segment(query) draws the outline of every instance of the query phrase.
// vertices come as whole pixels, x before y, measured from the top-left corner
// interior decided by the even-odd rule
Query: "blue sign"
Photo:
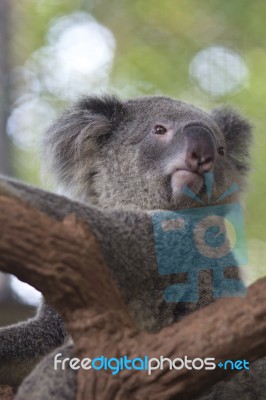
[[[230,203],[225,205],[209,206],[178,211],[161,211],[152,213],[152,218],[158,269],[161,275],[177,274],[186,272],[188,276],[187,282],[168,286],[164,292],[166,302],[197,302],[199,298],[198,276],[200,270],[211,270],[213,278],[213,298],[245,296],[246,290],[244,284],[240,279],[225,279],[224,272],[226,267],[244,266],[247,262],[247,257],[244,227],[243,209],[240,203]],[[223,194],[223,199],[237,189],[236,185],[232,185],[230,189]],[[233,240],[229,240],[227,230],[229,226],[233,235]],[[209,181],[205,186],[211,190],[210,174],[206,174]],[[193,196],[186,187],[185,193],[191,197]]]

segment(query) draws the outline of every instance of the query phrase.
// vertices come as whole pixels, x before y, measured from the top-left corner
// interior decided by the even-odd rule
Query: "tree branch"
[[[13,400],[14,396],[14,392],[12,388],[8,386],[2,385],[0,385],[0,400]]]
[[[134,326],[120,293],[114,282],[101,254],[99,246],[88,225],[71,215],[61,222],[52,219],[45,214],[24,204],[18,200],[0,197],[0,270],[13,274],[42,291],[47,300],[57,308],[63,316],[75,343],[77,355],[81,358],[88,357],[93,358],[102,355],[106,357],[122,357],[126,354],[130,359],[143,356],[156,357],[182,358],[186,355],[190,358],[214,357],[217,364],[227,359],[246,358],[251,361],[266,355],[266,279],[262,279],[250,287],[246,298],[221,299],[211,305],[192,314],[178,323],[164,329],[156,335],[138,331]],[[123,370],[114,376],[108,371],[79,371],[77,400],[84,400],[89,398],[114,399],[134,399],[141,398],[158,400],[187,399],[200,394],[231,371],[217,368],[212,371],[206,370],[169,370],[158,369],[148,376],[147,371]]]

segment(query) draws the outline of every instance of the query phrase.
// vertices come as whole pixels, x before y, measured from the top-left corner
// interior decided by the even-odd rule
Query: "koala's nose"
[[[210,171],[213,166],[215,155],[215,151],[214,140],[212,135],[206,128],[199,126],[187,126],[184,130],[186,141],[186,150],[185,161],[189,169],[202,173]]]

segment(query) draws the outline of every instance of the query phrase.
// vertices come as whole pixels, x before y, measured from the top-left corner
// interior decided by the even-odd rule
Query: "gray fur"
[[[19,389],[16,396],[16,400],[44,399],[46,400],[59,399],[75,399],[77,386],[76,377],[76,373],[67,365],[65,370],[53,370],[53,379],[49,382],[49,386],[47,389],[47,377],[51,375],[51,369],[53,365],[53,358],[57,353],[61,353],[63,358],[74,357],[73,352],[73,347],[70,343],[58,348],[46,357],[44,362],[39,363],[33,372],[24,382],[23,384]]]
[[[67,336],[62,319],[52,306],[43,303],[40,307],[35,317],[21,323],[0,329],[0,384],[8,384],[12,386],[17,386],[29,372],[42,358],[42,357],[61,344],[63,344]],[[40,338],[46,338],[41,341]]]
[[[45,136],[43,157],[45,167],[54,174],[58,183],[75,201],[10,180],[0,179],[0,191],[11,196],[18,196],[37,208],[60,220],[70,213],[74,213],[81,219],[87,222],[99,240],[105,259],[138,327],[151,332],[156,332],[180,319],[188,313],[213,301],[210,275],[203,272],[200,277],[200,297],[198,303],[166,303],[163,298],[163,289],[170,284],[186,281],[186,274],[163,276],[158,273],[154,244],[151,214],[155,210],[176,210],[198,206],[194,201],[173,190],[171,178],[173,173],[183,162],[186,139],[183,129],[188,126],[204,126],[213,136],[216,148],[225,147],[225,156],[216,155],[213,168],[214,178],[213,203],[233,183],[237,183],[241,194],[245,189],[249,160],[249,150],[251,138],[250,124],[231,109],[222,109],[207,113],[183,102],[163,97],[150,97],[124,101],[111,97],[98,98],[86,97],[56,119]],[[42,361],[23,383],[18,394],[17,399],[73,399],[75,390],[64,391],[62,381],[74,379],[71,388],[75,388],[75,372],[69,370],[64,377],[54,372],[50,355]],[[37,344],[41,341],[46,352],[64,343],[66,335],[62,330],[51,343],[36,330],[31,330],[28,322],[29,329],[28,354],[24,354],[25,348],[13,352],[12,348],[19,342],[21,325],[15,329],[4,328],[0,330],[0,343],[9,336],[11,341],[10,361],[24,360],[26,364],[31,360],[38,360],[44,352],[38,350]],[[153,134],[154,125],[165,125],[172,136],[169,142]],[[51,332],[61,327],[60,318],[55,312]],[[199,195],[207,199],[203,184],[196,186]],[[197,261],[192,252],[188,251],[186,256],[193,266]],[[42,328],[50,328],[42,318],[36,318]],[[231,278],[239,272],[231,268],[227,275]],[[239,200],[238,194],[230,197],[229,201]],[[185,235],[180,242],[180,249],[185,239]],[[54,390],[62,386],[62,391]],[[31,364],[25,373],[30,371]]]
[[[169,185],[169,174],[164,173],[165,164],[182,153],[184,139],[183,128],[187,125],[198,124],[208,127],[215,135],[217,147],[228,144],[227,148],[228,154],[222,161],[217,158],[214,172],[216,176],[213,201],[228,188],[232,182],[237,182],[243,191],[247,169],[240,171],[235,161],[241,156],[243,165],[249,165],[249,151],[251,136],[251,129],[249,123],[230,109],[215,110],[211,115],[183,102],[163,97],[149,97],[121,102],[117,99],[107,97],[102,99],[86,98],[64,113],[54,122],[44,139],[44,167],[50,169],[56,177],[58,183],[73,197],[106,208],[114,208],[122,206],[147,210],[158,209],[173,210],[195,206],[183,196],[173,199]],[[162,123],[176,131],[175,139],[167,149],[155,142],[151,134],[153,126]],[[236,147],[231,146],[235,136],[237,140]]]
[[[245,370],[240,372],[235,375],[229,380],[223,380],[215,385],[206,393],[198,398],[198,400],[264,400],[266,396],[266,378],[265,380],[266,372],[266,357],[263,357],[250,365],[250,370]]]

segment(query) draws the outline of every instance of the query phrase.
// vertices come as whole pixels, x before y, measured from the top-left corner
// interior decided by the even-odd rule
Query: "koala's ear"
[[[240,115],[234,110],[228,107],[219,107],[211,110],[211,115],[214,119],[220,128],[224,135],[226,143],[227,151],[227,155],[234,163],[237,169],[242,172],[246,172],[249,168],[250,158],[250,151],[253,137],[252,132],[252,126],[249,121]]]
[[[42,147],[43,153],[43,172],[49,171],[53,173],[58,183],[63,187],[72,192],[77,192],[75,188],[80,187],[82,183],[89,179],[90,175],[95,173],[92,169],[93,160],[99,148],[110,140],[113,132],[121,121],[124,114],[124,104],[117,98],[113,96],[106,96],[102,97],[84,97],[72,107],[62,113],[53,123],[47,131],[43,139]]]

